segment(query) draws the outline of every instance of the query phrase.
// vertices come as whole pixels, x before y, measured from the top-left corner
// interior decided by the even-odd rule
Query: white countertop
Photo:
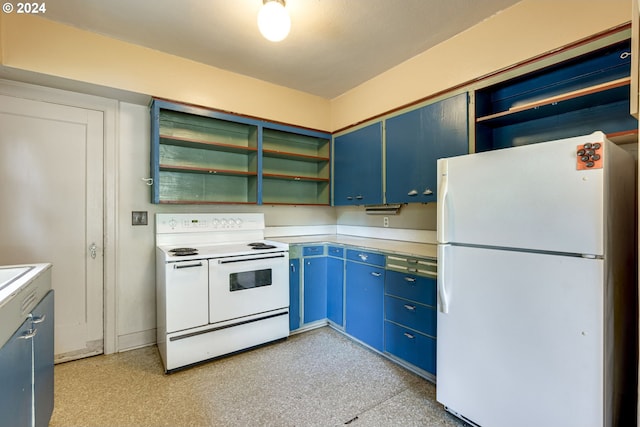
[[[411,242],[395,240],[379,239],[336,234],[329,234],[327,235],[312,235],[273,237],[269,239],[285,243],[294,244],[333,243],[368,249],[398,254],[436,259],[437,257],[437,245],[433,244]]]
[[[5,270],[5,274],[1,277],[5,281],[10,277],[9,270],[16,270],[13,272],[19,272],[21,268],[30,267],[30,269],[9,282],[0,292],[0,347],[4,345],[23,322],[31,311],[46,294],[51,288],[51,264],[45,263],[35,263],[22,265],[0,266],[0,269]]]

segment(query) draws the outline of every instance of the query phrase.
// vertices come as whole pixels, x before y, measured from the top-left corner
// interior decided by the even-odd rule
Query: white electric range
[[[289,334],[289,305],[288,244],[264,240],[264,214],[156,214],[157,325],[157,340],[166,372],[284,338]]]

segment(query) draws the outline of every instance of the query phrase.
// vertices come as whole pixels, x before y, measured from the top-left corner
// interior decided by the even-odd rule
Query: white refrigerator
[[[437,399],[451,413],[481,427],[577,427],[625,425],[625,400],[634,406],[637,291],[635,279],[635,160],[624,150],[607,140],[602,132],[584,136],[438,160],[438,232]]]

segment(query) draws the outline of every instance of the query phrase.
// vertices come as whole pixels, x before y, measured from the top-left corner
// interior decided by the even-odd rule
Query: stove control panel
[[[264,221],[264,216],[262,213],[252,214],[241,213],[243,214],[156,214],[156,233],[176,233],[207,232],[240,230],[264,230],[265,226]]]

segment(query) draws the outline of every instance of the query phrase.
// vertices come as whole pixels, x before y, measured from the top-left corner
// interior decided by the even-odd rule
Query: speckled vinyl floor
[[[99,356],[58,365],[55,369],[55,408],[50,427],[77,426],[337,426],[347,423],[351,427],[374,426],[441,426],[458,427],[466,425],[444,411],[436,401],[434,385],[355,343],[327,326],[306,333],[295,335],[282,342],[204,364],[165,376],[156,346],[105,356]]]

